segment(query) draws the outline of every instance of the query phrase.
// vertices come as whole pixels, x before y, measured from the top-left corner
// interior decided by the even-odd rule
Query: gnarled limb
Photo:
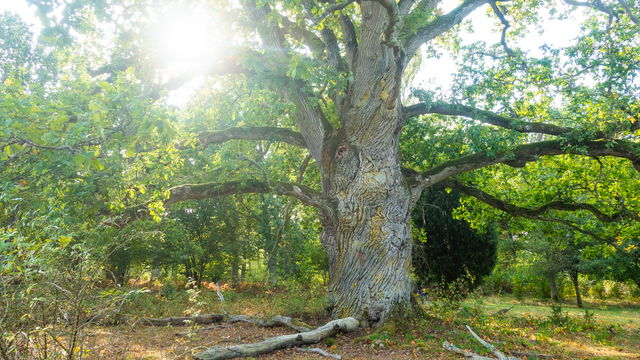
[[[270,352],[275,350],[309,344],[314,344],[319,342],[326,338],[334,335],[339,332],[349,332],[358,329],[359,325],[359,321],[353,317],[349,317],[331,321],[324,325],[313,330],[296,334],[286,335],[271,338],[258,343],[237,345],[225,347],[217,346],[194,355],[195,359],[206,360],[231,359],[232,358],[253,356]]]
[[[576,211],[583,210],[590,212],[602,222],[613,222],[625,217],[629,217],[640,221],[639,216],[628,211],[622,211],[609,215],[599,210],[597,206],[593,204],[561,201],[552,201],[536,208],[531,208],[523,207],[508,203],[499,199],[492,195],[479,189],[463,184],[456,180],[448,180],[446,185],[468,195],[472,196],[485,203],[493,207],[515,216],[530,218],[534,219],[550,210]]]
[[[234,127],[223,130],[215,131],[207,131],[199,133],[198,137],[201,145],[206,146],[213,144],[217,144],[236,139],[241,140],[264,140],[284,142],[294,146],[306,148],[306,144],[304,139],[300,133],[286,128],[270,127],[251,127],[245,128]]]
[[[168,198],[163,201],[163,206],[166,208],[178,202],[189,200],[197,200],[217,197],[235,194],[264,193],[274,192],[281,195],[285,195],[294,197],[306,204],[312,206],[317,207],[329,213],[333,213],[333,201],[328,197],[304,185],[285,182],[273,181],[245,180],[243,181],[233,181],[222,183],[186,184],[173,187],[168,190],[169,194]],[[123,215],[120,219],[110,222],[110,224],[121,227],[134,220],[146,217],[150,214],[149,206],[150,202],[126,208]]]

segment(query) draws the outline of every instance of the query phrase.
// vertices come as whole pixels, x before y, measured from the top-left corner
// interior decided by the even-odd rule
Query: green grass
[[[629,329],[640,329],[640,304],[626,304],[618,302],[584,301],[584,307],[579,309],[575,303],[561,302],[562,310],[572,317],[583,317],[586,310],[594,313],[594,320],[620,325]],[[539,317],[545,317],[550,315],[550,303],[538,302],[531,300],[522,301],[512,297],[499,297],[491,296],[481,298],[480,306],[487,314],[491,314],[501,309],[508,308],[513,308],[506,314],[509,316],[521,316],[525,315]],[[465,303],[470,305],[474,300],[469,300]]]

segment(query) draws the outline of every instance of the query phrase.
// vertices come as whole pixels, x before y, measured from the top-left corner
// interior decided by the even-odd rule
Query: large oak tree
[[[258,38],[228,50],[208,69],[208,75],[237,77],[258,83],[294,106],[288,114],[296,126],[235,127],[198,133],[194,146],[203,147],[232,140],[253,141],[276,141],[307,150],[319,170],[320,182],[317,187],[266,178],[195,184],[177,184],[169,189],[162,204],[166,207],[181,201],[247,193],[271,193],[290,196],[318,209],[323,227],[321,241],[328,254],[330,274],[329,295],[335,317],[354,316],[371,325],[384,320],[394,309],[409,306],[411,286],[411,213],[424,188],[443,183],[502,210],[529,217],[541,217],[548,211],[587,211],[604,222],[629,214],[602,210],[593,199],[562,198],[528,207],[514,205],[478,188],[483,168],[507,166],[520,168],[550,156],[609,157],[625,159],[623,166],[635,169],[631,181],[637,181],[640,168],[640,145],[638,141],[638,10],[626,0],[566,2],[588,10],[587,33],[573,48],[536,59],[509,45],[511,27],[517,33],[557,4],[540,2],[465,0],[445,13],[435,0],[258,1],[240,0],[241,8],[229,11],[230,23]],[[459,92],[446,99],[415,90],[414,96],[403,96],[407,80],[423,56],[421,47],[449,43],[466,67],[467,76],[459,78]],[[496,19],[501,36],[496,47],[477,45],[458,51],[455,35],[464,20],[480,8]],[[410,123],[429,131],[410,141],[423,143],[419,151],[432,157],[409,169],[401,154],[403,128]],[[139,53],[122,51],[110,62],[92,72],[98,77],[130,67]],[[147,203],[128,208],[115,223],[121,226],[158,210]],[[147,98],[162,97],[162,87],[176,87],[191,77],[187,72],[155,87],[142,87]],[[35,142],[16,136],[2,140],[25,147],[38,147]],[[438,141],[459,142],[455,147],[440,146]],[[189,142],[175,146],[183,151],[192,147]],[[441,69],[426,69],[436,74]],[[482,63],[486,71],[476,69]]]

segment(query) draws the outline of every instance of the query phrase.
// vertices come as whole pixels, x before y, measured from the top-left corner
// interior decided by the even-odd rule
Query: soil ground
[[[492,355],[467,332],[465,325],[471,326],[479,335],[505,353],[514,352],[551,355],[553,359],[640,359],[640,302],[585,301],[586,313],[569,302],[563,303],[559,318],[552,317],[549,303],[505,297],[479,297],[475,296],[462,303],[422,303],[422,313],[409,320],[392,322],[379,329],[366,329],[346,334],[341,334],[310,347],[316,347],[346,359],[383,360],[402,359],[462,359],[463,357],[442,349],[442,343],[446,340],[463,349],[487,356]],[[214,290],[206,288],[196,292],[182,291],[154,290],[140,295],[125,306],[123,312],[132,317],[128,324],[113,326],[93,326],[88,329],[83,358],[118,360],[192,359],[192,355],[213,346],[223,346],[259,342],[271,337],[294,333],[291,329],[282,327],[266,328],[246,323],[156,327],[146,326],[132,320],[142,317],[157,317],[180,316],[192,313],[220,313],[226,310],[232,314],[242,314],[265,319],[278,314],[302,320],[312,327],[321,325],[330,320],[326,315],[323,302],[324,290],[320,287],[287,286],[268,288],[257,285],[244,285],[235,289],[223,289],[226,298],[223,309]],[[322,356],[294,349],[285,349],[256,357],[260,359],[330,359]],[[500,309],[511,309],[504,315],[493,315]],[[524,355],[523,359],[536,359]]]

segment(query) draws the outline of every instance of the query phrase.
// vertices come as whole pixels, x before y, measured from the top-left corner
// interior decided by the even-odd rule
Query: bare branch
[[[490,111],[478,109],[474,107],[465,105],[444,103],[421,103],[403,108],[404,117],[411,117],[424,114],[436,114],[467,117],[482,122],[523,133],[537,133],[562,136],[574,132],[573,128],[559,126],[545,123],[520,121],[503,116]]]
[[[496,1],[492,0],[490,4],[495,14],[499,19],[503,25],[503,29],[501,33],[501,43],[507,55],[513,57],[514,53],[512,49],[508,46],[506,40],[506,35],[507,31],[510,26],[509,21],[505,17],[501,10],[496,3]]]
[[[222,183],[186,184],[173,187],[168,190],[169,195],[162,203],[165,208],[167,208],[178,202],[190,200],[199,200],[237,194],[243,194],[274,193],[293,197],[308,205],[313,206],[332,214],[334,205],[332,199],[304,185],[285,182],[273,181],[245,180],[243,181],[233,181]],[[142,204],[133,206],[125,209],[121,218],[107,222],[110,224],[121,227],[135,220],[143,218],[150,215],[149,203]]]
[[[466,16],[467,16],[476,9],[488,2],[488,0],[467,0],[447,14],[440,16],[431,22],[420,28],[418,30],[415,35],[408,38],[405,44],[406,57],[406,61],[410,60],[421,45],[433,39],[449,30],[456,25],[462,22]]]
[[[533,208],[523,207],[505,202],[486,192],[477,188],[465,185],[456,180],[448,180],[445,185],[463,193],[473,197],[497,209],[501,210],[514,216],[536,219],[541,215],[550,210],[575,211],[585,210],[591,213],[601,221],[609,223],[617,221],[623,218],[631,218],[636,220],[640,220],[639,214],[634,214],[627,210],[620,211],[611,215],[605,213],[599,210],[597,206],[593,204],[561,201],[552,201],[539,207]]]
[[[284,142],[297,147],[305,148],[307,147],[303,137],[301,134],[290,129],[274,127],[254,127],[244,128],[235,127],[217,131],[207,131],[197,134],[201,145],[206,146],[213,144],[219,144],[227,141],[236,139],[241,140],[266,140]],[[181,147],[185,147],[183,144]]]

